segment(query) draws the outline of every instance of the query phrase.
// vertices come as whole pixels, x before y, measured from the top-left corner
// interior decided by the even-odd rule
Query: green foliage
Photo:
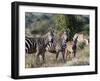
[[[72,37],[73,37],[75,33],[82,32],[83,31],[84,23],[85,25],[84,21],[84,17],[79,15],[68,15],[69,20],[69,24],[70,23],[68,27],[70,31],[70,39],[72,39]]]
[[[84,49],[85,45],[85,43],[84,42],[80,42],[79,44],[78,42],[78,49]]]
[[[89,36],[89,24],[85,24],[87,25],[84,25],[84,31],[83,32],[84,34]]]
[[[59,14],[55,14],[39,13],[34,13],[26,12],[25,17],[25,24],[26,28],[29,28],[32,34],[37,33],[35,34],[41,33],[42,33],[42,34],[47,32],[49,30],[53,31],[58,35],[56,36],[60,36],[62,32],[67,31],[68,31],[69,35],[69,37],[70,41],[73,37],[75,33],[82,32],[86,35],[89,36],[89,16],[87,15],[75,15]]]
[[[56,35],[60,35],[60,34],[68,29],[67,26],[68,28],[69,22],[67,16],[66,16],[62,14],[58,15],[53,16],[53,25],[52,29],[58,34]]]

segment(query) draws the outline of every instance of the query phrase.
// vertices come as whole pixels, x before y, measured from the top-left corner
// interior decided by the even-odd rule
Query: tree
[[[63,32],[67,30],[69,28],[67,28],[69,24],[68,21],[67,17],[65,15],[61,14],[59,15],[54,15],[53,20],[53,25],[52,29],[55,31],[58,36]]]
[[[82,32],[84,28],[84,23],[85,25],[83,16],[79,15],[68,15],[69,22],[69,26],[68,27],[70,31],[70,39],[72,39],[72,37],[73,37],[75,33]]]

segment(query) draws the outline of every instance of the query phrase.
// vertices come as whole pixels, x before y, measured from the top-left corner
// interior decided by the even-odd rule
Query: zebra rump
[[[29,54],[34,53],[32,52],[36,52],[36,38],[25,37],[25,52]]]

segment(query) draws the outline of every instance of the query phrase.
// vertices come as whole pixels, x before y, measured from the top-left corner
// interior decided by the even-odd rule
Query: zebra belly
[[[53,53],[55,53],[56,55],[56,50],[48,50],[48,52]]]
[[[28,54],[36,53],[36,49],[29,49],[28,52]]]

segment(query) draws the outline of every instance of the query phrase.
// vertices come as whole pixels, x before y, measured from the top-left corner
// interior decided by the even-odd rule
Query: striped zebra
[[[25,52],[29,54],[36,52],[36,38],[29,37],[25,37]]]
[[[41,55],[44,62],[45,59],[45,56],[46,48],[49,43],[49,42],[53,43],[53,39],[54,37],[53,32],[49,32],[47,33],[46,34],[36,38],[37,37],[33,38],[30,38],[26,37],[25,40],[25,49],[26,53],[36,53],[37,58],[38,60],[40,55]]]
[[[56,36],[53,42],[54,43],[49,43],[47,46],[47,51],[51,53],[56,53],[56,61],[58,57],[61,52],[64,63],[65,61],[65,50],[67,46],[68,35],[67,32],[63,32],[63,33],[59,39],[56,38]]]

